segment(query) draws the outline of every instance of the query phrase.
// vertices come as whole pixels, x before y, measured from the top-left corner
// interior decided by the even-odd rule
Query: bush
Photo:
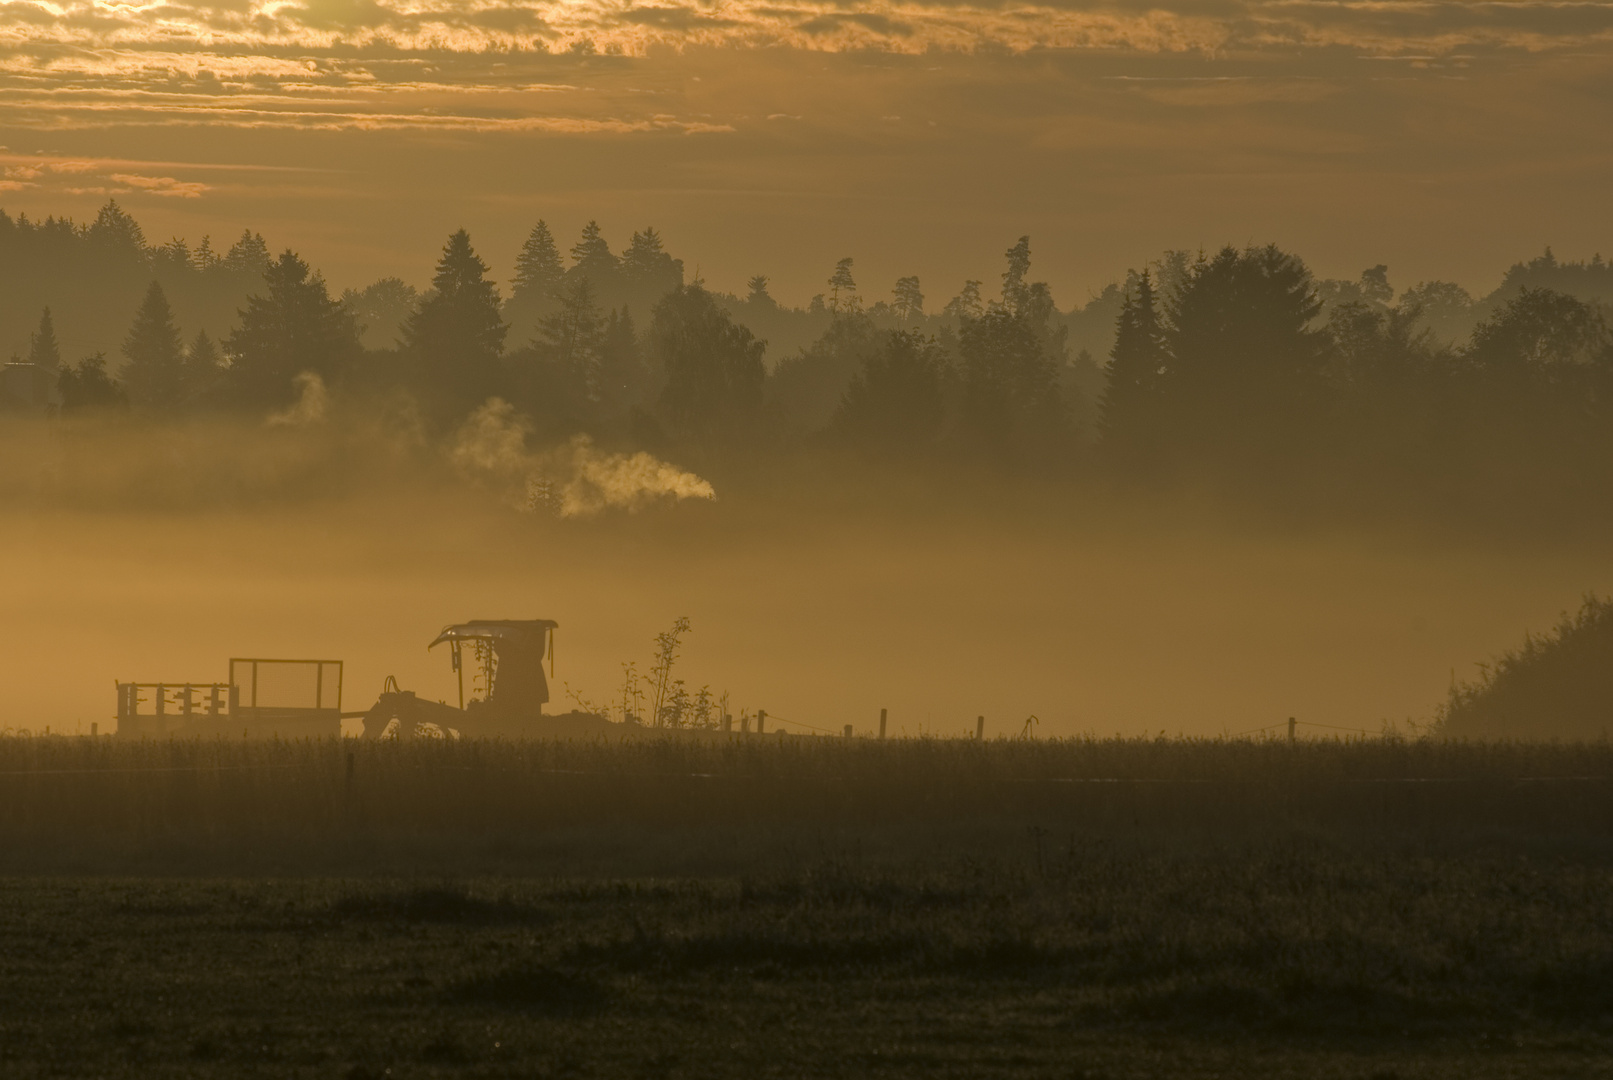
[[[1576,616],[1565,613],[1555,630],[1543,636],[1527,635],[1522,646],[1505,653],[1492,664],[1482,665],[1482,677],[1475,682],[1454,685],[1438,720],[1438,732],[1448,736],[1606,738],[1613,723],[1613,601],[1588,595]]]

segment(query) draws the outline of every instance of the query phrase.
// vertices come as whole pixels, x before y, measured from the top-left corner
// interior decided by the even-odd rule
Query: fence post
[[[92,722],[91,727],[91,737],[93,738],[98,737],[98,722]]]
[[[724,713],[722,719],[722,731],[725,733],[731,733],[733,729],[733,718],[731,713]]]
[[[757,732],[759,735],[764,733],[765,729],[765,722],[766,714],[764,709],[758,709],[757,716]]]
[[[844,727],[844,737],[850,739],[853,734],[853,725],[847,723]]]
[[[887,710],[883,708],[880,711],[879,736],[880,740],[886,738],[887,720]]]
[[[984,716],[983,715],[977,717],[976,741],[983,741]]]
[[[750,719],[749,715],[742,712],[741,717],[741,734],[748,734],[750,730]]]
[[[1290,717],[1287,724],[1288,740],[1290,744],[1295,743],[1296,731],[1296,718]]]

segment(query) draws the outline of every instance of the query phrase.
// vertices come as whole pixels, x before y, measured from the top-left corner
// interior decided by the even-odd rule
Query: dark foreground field
[[[384,746],[0,741],[0,1072],[7,1076],[535,1076],[1516,1077],[1613,1075],[1613,751],[1608,748],[1377,742],[1321,745],[1122,741],[1057,744],[754,739],[704,743]]]

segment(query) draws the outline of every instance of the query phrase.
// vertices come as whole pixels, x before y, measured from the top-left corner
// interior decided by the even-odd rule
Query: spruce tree
[[[629,245],[621,257],[619,274],[622,288],[617,299],[624,303],[638,304],[645,308],[651,308],[665,295],[683,284],[683,261],[671,257],[663,248],[662,239],[653,227],[648,227],[643,231],[634,233]],[[610,304],[612,297],[605,296],[604,301]]]
[[[55,371],[61,367],[60,353],[49,307],[43,309],[37,331],[31,336],[28,363],[49,371]]]
[[[455,421],[500,389],[500,361],[508,328],[501,315],[498,287],[486,277],[487,265],[476,255],[467,232],[461,229],[447,240],[432,281],[432,291],[404,327],[405,346],[417,365],[422,390],[429,395],[425,405],[439,424]]]
[[[592,289],[586,278],[578,278],[569,285],[561,296],[559,310],[541,321],[534,347],[542,359],[555,367],[565,388],[567,398],[586,408],[597,404],[601,397],[606,321],[593,299]]]
[[[1171,297],[1164,334],[1171,365],[1163,390],[1172,438],[1186,453],[1202,459],[1208,453],[1234,469],[1282,467],[1298,463],[1297,448],[1312,444],[1324,426],[1324,384],[1328,344],[1325,331],[1311,328],[1321,307],[1310,272],[1299,258],[1272,246],[1240,250],[1230,247],[1197,261]]]
[[[635,232],[621,259],[621,271],[630,282],[651,277],[661,270],[668,257],[664,251],[661,239],[653,227],[648,227],[642,232]]]
[[[184,369],[188,396],[192,401],[208,397],[212,394],[224,370],[222,354],[206,330],[198,332],[185,354]]]
[[[1147,439],[1146,428],[1157,415],[1161,383],[1165,373],[1164,337],[1150,271],[1145,270],[1138,280],[1135,294],[1127,292],[1117,321],[1115,342],[1105,369],[1105,386],[1101,406],[1101,431],[1105,441],[1115,444],[1137,444]]]
[[[747,280],[748,294],[746,298],[746,303],[770,307],[777,307],[776,302],[769,292],[769,278],[765,275],[757,274]]]
[[[735,323],[710,294],[698,285],[685,285],[667,295],[656,307],[648,339],[666,380],[660,396],[661,407],[675,432],[695,444],[713,448],[754,439],[761,414],[765,369],[762,358],[767,343],[755,339],[750,330]]]
[[[146,241],[140,225],[114,201],[110,199],[99,211],[95,220],[88,228],[85,234],[91,244],[105,253],[129,259],[140,259],[146,254]]]
[[[504,306],[503,315],[516,340],[529,340],[537,331],[540,320],[554,313],[564,287],[565,275],[560,253],[546,222],[540,220],[532,229],[516,259],[516,272],[509,299]]]
[[[635,322],[626,307],[610,311],[604,329],[601,371],[602,404],[607,413],[622,413],[643,400],[647,394],[648,373],[638,341]]]
[[[579,241],[569,250],[574,262],[573,271],[591,279],[596,288],[601,284],[603,279],[613,276],[618,271],[618,261],[604,238],[597,222],[591,220],[584,228]]]
[[[58,387],[62,400],[62,412],[66,414],[127,408],[128,400],[124,388],[107,374],[104,355],[98,353],[81,361],[74,367],[64,367],[59,375]]]
[[[293,380],[306,371],[330,381],[359,350],[356,324],[350,311],[338,300],[331,298],[322,276],[314,272],[293,252],[287,249],[264,273],[265,292],[249,297],[238,326],[224,343],[231,360],[227,374],[231,395],[239,404],[252,409],[279,409],[296,399],[298,393]]]
[[[540,219],[531,231],[516,260],[516,275],[512,285],[510,305],[537,305],[557,298],[564,278],[564,270],[559,251],[546,222]]]
[[[244,230],[242,235],[219,262],[220,268],[229,273],[256,277],[264,274],[268,270],[271,260],[268,248],[261,234],[255,234],[248,230]]]
[[[186,383],[180,334],[161,286],[154,280],[149,287],[121,350],[128,361],[121,372],[121,379],[133,404],[148,410],[171,409],[184,405],[186,398]]]

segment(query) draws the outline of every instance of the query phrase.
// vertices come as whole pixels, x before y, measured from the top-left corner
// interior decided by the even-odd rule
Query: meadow
[[[53,738],[0,739],[0,1066],[8,1075],[341,1076],[1298,1076],[1379,1077],[1608,1075],[1613,1041],[1613,746],[1401,740],[880,740],[765,736],[528,743],[158,742]]]

